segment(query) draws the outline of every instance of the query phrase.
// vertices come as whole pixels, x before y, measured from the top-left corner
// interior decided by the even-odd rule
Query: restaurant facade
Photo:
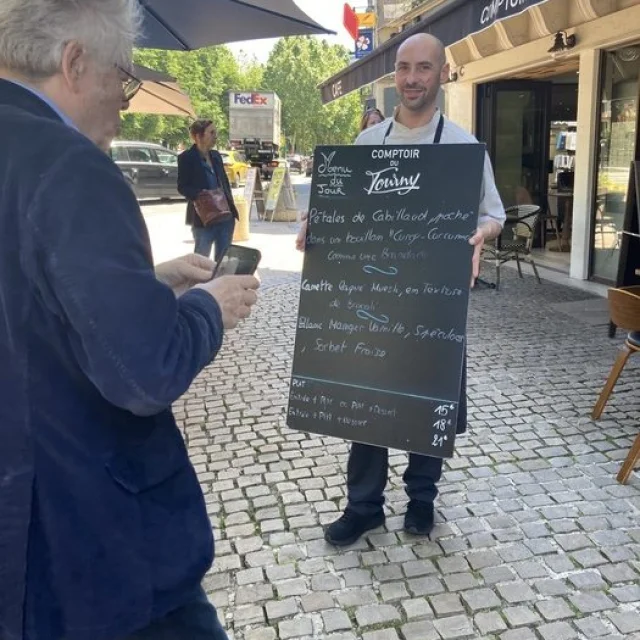
[[[497,186],[506,205],[538,203],[549,219],[541,218],[536,240],[538,259],[548,267],[568,273],[571,278],[613,283],[617,274],[631,161],[640,157],[640,0],[440,0],[410,4],[411,11],[379,23],[379,47],[371,54],[321,84],[323,102],[329,102],[360,88],[369,87],[377,104],[389,116],[397,103],[392,76],[397,47],[413,33],[429,32],[444,41],[452,73],[442,95],[446,115],[485,142],[495,170]]]

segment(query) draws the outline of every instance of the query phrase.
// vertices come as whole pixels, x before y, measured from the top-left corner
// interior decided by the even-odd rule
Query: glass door
[[[612,284],[616,278],[620,253],[620,238],[626,206],[626,199],[631,161],[638,157],[638,117],[640,58],[640,45],[626,47],[619,50],[605,53],[601,83],[599,139],[596,190],[591,259],[591,274],[593,279]]]
[[[552,83],[546,82],[513,80],[490,83],[479,86],[477,134],[480,140],[485,142],[493,165],[498,190],[506,207],[518,204],[537,204],[545,211],[548,180],[549,138]]]

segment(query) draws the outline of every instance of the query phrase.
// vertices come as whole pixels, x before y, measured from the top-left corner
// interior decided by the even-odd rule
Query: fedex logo
[[[235,93],[234,96],[234,104],[238,105],[255,106],[268,106],[268,96],[257,93]]]

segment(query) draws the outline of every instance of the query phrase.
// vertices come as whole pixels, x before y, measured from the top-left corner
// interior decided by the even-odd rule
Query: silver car
[[[157,144],[131,141],[113,141],[110,150],[111,157],[121,170],[138,199],[159,199],[182,198],[177,189],[178,166],[177,162],[178,154]]]

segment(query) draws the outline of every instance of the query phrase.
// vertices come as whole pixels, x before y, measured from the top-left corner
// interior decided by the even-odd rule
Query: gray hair
[[[78,41],[97,61],[106,65],[117,64],[126,68],[130,65],[133,46],[138,35],[141,23],[141,11],[137,0],[0,0],[0,66],[33,80],[50,77],[59,71],[65,46],[69,41]]]

